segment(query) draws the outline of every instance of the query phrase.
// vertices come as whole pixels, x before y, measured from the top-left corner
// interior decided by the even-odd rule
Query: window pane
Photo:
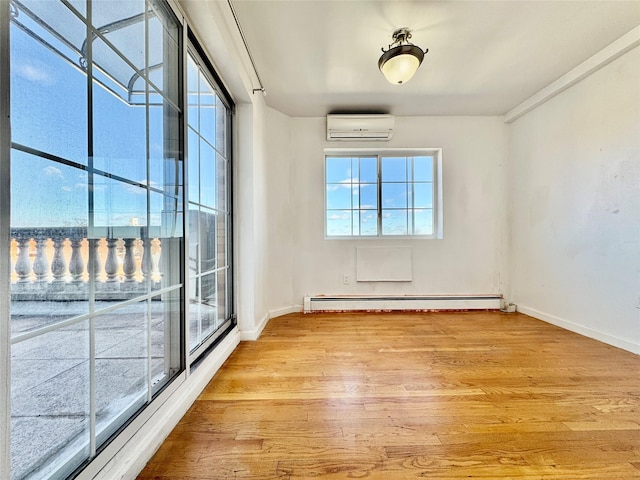
[[[327,184],[327,208],[332,209],[350,209],[352,206],[352,192],[350,184]]]
[[[408,211],[403,209],[401,210],[383,210],[382,217],[382,235],[407,235],[408,231],[407,224],[407,217]]]
[[[216,132],[215,149],[222,155],[228,155],[229,141],[227,129],[228,125],[229,112],[227,108],[220,99],[220,98],[216,96]]]
[[[378,201],[377,194],[377,184],[360,184],[360,208],[367,209],[373,209],[377,208]]]
[[[401,183],[390,183],[392,184],[382,183],[382,208],[406,208],[408,197],[407,184]]]
[[[188,102],[188,108],[187,117],[188,125],[197,131],[199,128],[199,117],[198,113],[199,97],[199,76],[198,67],[193,59],[189,54],[187,64],[187,82],[188,94],[187,98]]]
[[[382,182],[407,182],[407,157],[384,157],[381,159],[382,169]]]
[[[199,217],[199,209],[195,207],[190,207],[188,214],[189,224],[189,239],[188,262],[188,266],[190,277],[200,273],[200,256],[199,252],[200,234],[199,230],[200,226]]]
[[[217,237],[216,227],[217,219],[215,214],[212,210],[201,209],[199,217],[200,227],[200,256],[201,260],[200,265],[200,272],[203,273],[207,272],[216,268],[216,243],[218,236]]]
[[[201,337],[199,342],[201,343],[216,330],[217,326],[217,275],[213,273],[201,277],[201,297],[200,320],[201,324],[200,333]]]
[[[67,475],[88,456],[89,426],[89,321],[84,321],[13,345],[11,365],[11,405],[12,409],[11,464],[13,478],[25,478],[36,465],[45,466],[44,470],[52,473],[61,468]]]
[[[227,160],[219,154],[216,154],[215,188],[217,194],[217,198],[214,207],[219,210],[227,212],[227,188],[226,184],[227,178]]]
[[[98,86],[93,88],[94,94],[94,168],[142,183],[146,183],[146,148],[147,126],[145,109],[129,106]]]
[[[331,157],[326,158],[326,183],[341,183],[350,182],[351,176],[351,158]]]
[[[98,175],[93,175],[94,225],[102,227],[135,227],[147,224],[147,189],[138,185],[134,185]]]
[[[150,186],[156,188],[169,188],[174,185],[182,185],[182,175],[181,168],[181,163],[176,163],[176,158],[180,157],[179,150],[179,145],[175,145],[176,140],[167,138],[166,131],[170,130],[179,124],[179,111],[171,105],[166,103],[162,105],[154,105],[149,107],[149,164]]]
[[[351,210],[327,210],[327,236],[348,236],[352,235],[351,224]]]
[[[45,152],[86,165],[87,157],[87,123],[88,113],[86,89],[86,77],[77,64],[77,54],[64,46],[23,12],[11,24],[11,105],[12,141]],[[29,8],[45,7],[43,15],[56,15],[42,20],[66,25],[66,31],[82,39],[86,34],[86,28],[68,9],[57,2],[28,2]],[[48,42],[61,48],[72,61],[55,53],[16,26],[18,21]]]
[[[113,422],[120,416],[129,417],[146,402],[148,387],[147,379],[148,312],[147,302],[144,301],[95,317],[96,367],[96,424],[98,435],[109,435],[118,427],[120,422]]]
[[[414,167],[414,176],[413,180],[417,182],[425,182],[433,181],[433,157],[413,157]]]
[[[198,111],[199,115],[199,132],[202,137],[213,146],[215,146],[216,136],[216,123],[215,100],[215,94],[212,88],[202,73],[200,74],[199,95],[199,107]]]
[[[11,226],[16,227],[59,227],[86,226],[88,222],[88,198],[87,175],[86,171],[18,151],[12,149],[11,156],[11,188],[12,194],[16,200],[11,203]]]
[[[373,210],[360,210],[360,234],[363,235],[374,235],[374,236],[378,234],[377,219],[377,211]]]
[[[216,179],[216,174],[215,170],[216,166],[216,155],[214,149],[205,141],[201,137],[200,142],[200,200],[201,204],[210,207],[215,207],[216,195],[215,189]]]
[[[187,162],[188,168],[188,197],[190,202],[200,202],[200,166],[199,162],[200,150],[200,139],[197,133],[189,127],[188,132],[188,158]]]
[[[225,269],[217,271],[217,325],[220,326],[227,320],[228,316],[228,307],[227,300],[228,302],[227,287],[228,278],[227,275],[228,269]]]
[[[377,157],[361,157],[359,164],[359,181],[363,183],[376,183],[378,175],[377,174]]]
[[[433,210],[429,209],[414,210],[414,235],[433,235]]]
[[[182,93],[178,90],[180,69],[178,25],[173,14],[159,4],[151,8],[144,0],[124,0],[97,2],[70,2],[91,17],[101,34],[87,39],[87,27],[60,1],[12,1],[19,14],[11,19],[12,136],[20,145],[11,152],[11,272],[12,392],[12,462],[15,477],[66,478],[81,463],[89,461],[91,440],[98,450],[151,398],[150,380],[158,386],[180,370],[181,313],[176,299],[183,297],[183,192],[181,114]],[[150,291],[169,286],[175,288],[154,299],[161,312],[151,336]],[[96,431],[89,427],[89,418],[97,419]],[[105,313],[105,308],[121,305],[116,311]],[[154,75],[155,87],[144,75]],[[97,390],[89,392],[91,377]],[[91,339],[95,339],[95,349],[89,349]],[[119,304],[136,299],[132,306]],[[76,322],[80,315],[91,317]]]
[[[432,183],[415,183],[413,187],[414,187],[414,208],[433,208],[433,198]]]

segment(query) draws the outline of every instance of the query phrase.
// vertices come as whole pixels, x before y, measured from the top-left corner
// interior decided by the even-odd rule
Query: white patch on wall
[[[361,282],[371,281],[378,282],[408,282],[412,281],[412,247],[356,247],[356,281]]]

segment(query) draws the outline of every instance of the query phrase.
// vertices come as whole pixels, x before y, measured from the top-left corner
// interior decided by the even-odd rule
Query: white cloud
[[[45,176],[52,177],[56,177],[61,179],[65,178],[61,170],[56,167],[52,166],[48,166],[42,169],[42,171]]]
[[[17,75],[32,82],[49,86],[54,84],[54,79],[47,70],[47,66],[41,62],[34,62],[30,63],[25,63],[19,64],[14,68]]]

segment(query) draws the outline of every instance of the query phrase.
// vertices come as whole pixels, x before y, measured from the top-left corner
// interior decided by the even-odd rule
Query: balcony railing
[[[94,277],[95,300],[113,300],[133,298],[146,292],[150,283],[152,290],[159,289],[162,276],[160,268],[162,246],[159,238],[149,238],[145,227],[123,227],[116,230],[104,229],[106,235],[89,241],[86,227],[54,227],[50,228],[11,228],[11,300],[39,301],[50,300],[88,300],[90,285],[90,277]],[[89,255],[90,245],[94,255]]]

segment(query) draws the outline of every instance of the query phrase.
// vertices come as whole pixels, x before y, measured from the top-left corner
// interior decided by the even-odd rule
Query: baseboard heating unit
[[[304,297],[303,313],[319,312],[344,311],[422,311],[455,310],[496,310],[501,308],[503,299],[501,295],[418,295],[396,296],[332,296],[324,295]]]

